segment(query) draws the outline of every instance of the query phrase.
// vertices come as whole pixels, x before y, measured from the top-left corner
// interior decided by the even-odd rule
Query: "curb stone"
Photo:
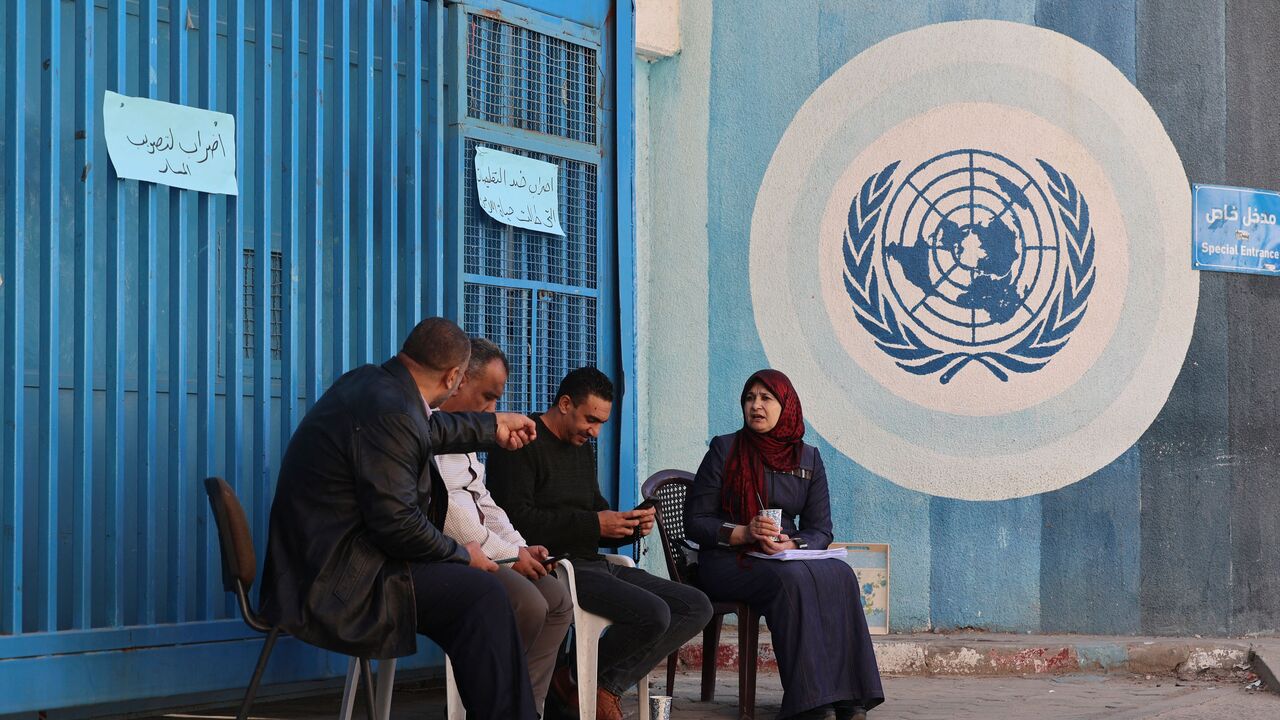
[[[1090,673],[1094,674],[1125,673],[1168,676],[1224,678],[1240,674],[1251,665],[1270,689],[1280,689],[1275,672],[1280,669],[1280,639],[1269,643],[1251,639],[1169,638],[1110,636],[1047,636],[987,633],[940,634],[924,633],[873,637],[880,672],[891,675],[946,676],[1000,676]],[[736,670],[738,658],[736,628],[725,626],[716,655],[716,666],[723,670]],[[758,666],[763,671],[777,671],[777,661],[766,629],[761,631]],[[703,663],[700,637],[680,649],[681,664],[693,670]]]
[[[1251,659],[1251,669],[1263,682],[1263,686],[1272,693],[1280,693],[1280,639],[1260,639],[1255,641]]]

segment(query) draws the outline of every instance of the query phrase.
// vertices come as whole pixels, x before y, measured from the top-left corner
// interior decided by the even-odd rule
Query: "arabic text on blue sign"
[[[1195,184],[1193,190],[1193,267],[1198,270],[1211,270],[1270,275],[1280,275],[1280,233],[1277,229],[1277,218],[1280,214],[1280,193],[1253,189]]]

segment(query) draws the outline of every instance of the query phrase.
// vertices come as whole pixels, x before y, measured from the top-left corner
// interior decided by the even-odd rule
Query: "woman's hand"
[[[759,541],[761,552],[767,555],[774,555],[786,550],[794,549],[797,547],[795,542],[790,540],[789,536],[783,534],[779,534],[780,542],[775,542],[770,538],[766,538]]]
[[[747,526],[748,542],[758,542],[762,543],[766,541],[773,542],[775,537],[782,537],[785,541],[786,537],[781,534],[781,527],[769,517],[764,515],[756,515]]]

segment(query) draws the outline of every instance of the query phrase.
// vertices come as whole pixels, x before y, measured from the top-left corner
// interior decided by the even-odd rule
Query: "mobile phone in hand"
[[[643,501],[634,508],[634,511],[647,510],[655,507],[658,501],[654,498],[648,498]]]

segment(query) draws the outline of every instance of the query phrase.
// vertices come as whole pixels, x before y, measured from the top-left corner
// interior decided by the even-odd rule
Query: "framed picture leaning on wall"
[[[872,635],[884,635],[889,633],[889,586],[890,570],[889,547],[888,543],[867,543],[835,542],[830,545],[831,548],[842,548],[846,550],[845,562],[853,568],[858,577],[863,610],[867,620],[869,631]]]

